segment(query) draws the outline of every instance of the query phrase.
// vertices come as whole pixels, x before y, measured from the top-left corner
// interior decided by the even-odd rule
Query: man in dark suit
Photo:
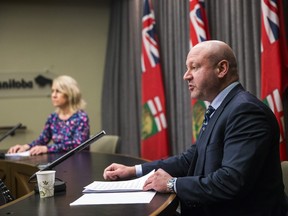
[[[208,101],[213,108],[207,120],[202,128],[197,142],[180,155],[171,157],[167,159],[150,162],[134,166],[126,166],[119,164],[112,164],[105,169],[103,175],[105,179],[114,180],[139,176],[145,174],[154,169],[158,170],[145,182],[144,190],[155,190],[159,192],[169,192],[176,193],[181,203],[181,215],[246,216],[281,216],[286,214],[286,204],[279,154],[279,129],[277,121],[271,110],[263,103],[245,90],[239,82],[237,63],[233,50],[225,43],[220,41],[206,41],[196,45],[190,51],[186,59],[187,70],[183,77],[188,83],[192,98]]]

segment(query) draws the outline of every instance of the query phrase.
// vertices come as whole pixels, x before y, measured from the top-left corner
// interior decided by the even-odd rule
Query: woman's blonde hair
[[[76,81],[72,77],[65,75],[63,75],[58,77],[53,80],[53,85],[60,91],[67,96],[68,102],[70,107],[73,112],[75,112],[79,110],[83,110],[86,106],[86,102],[82,99],[82,96],[78,85]]]

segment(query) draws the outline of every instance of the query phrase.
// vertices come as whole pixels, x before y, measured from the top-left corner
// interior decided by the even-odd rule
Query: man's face
[[[191,49],[187,57],[186,64],[187,70],[182,78],[188,82],[188,86],[191,94],[191,98],[198,99],[211,102],[218,93],[218,84],[219,80],[217,76],[217,68],[215,64],[209,60],[208,55],[209,50],[202,46],[196,46]]]

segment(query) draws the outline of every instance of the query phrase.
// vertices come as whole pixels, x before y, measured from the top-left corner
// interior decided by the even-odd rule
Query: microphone
[[[76,153],[81,151],[100,138],[106,134],[107,133],[103,130],[99,132],[91,137],[75,148],[69,151],[57,159],[50,163],[46,166],[43,166],[45,167],[39,170],[41,171],[50,170],[70,157]],[[56,178],[55,179],[54,191],[56,192],[59,192],[65,190],[66,188],[65,182]],[[28,183],[32,182],[32,180],[36,178],[36,173],[35,173],[29,178]],[[38,190],[38,186],[36,184],[35,186],[35,192],[39,191]]]
[[[8,131],[3,135],[2,136],[0,139],[0,142],[6,138],[7,136],[11,135],[11,136],[15,134],[16,129],[20,128],[22,125],[23,124],[19,123],[18,124]]]

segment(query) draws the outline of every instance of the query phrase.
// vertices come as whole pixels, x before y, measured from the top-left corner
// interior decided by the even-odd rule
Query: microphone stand
[[[10,136],[14,135],[14,134],[16,130],[17,129],[21,127],[22,125],[23,124],[19,123],[17,125],[8,131],[1,137],[0,138],[0,142],[6,138],[7,136],[12,135]]]

